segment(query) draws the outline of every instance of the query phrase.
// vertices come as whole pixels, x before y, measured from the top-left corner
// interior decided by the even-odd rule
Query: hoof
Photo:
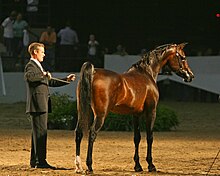
[[[85,174],[84,170],[79,169],[75,169],[75,173],[80,174]]]
[[[134,168],[135,172],[139,172],[143,171],[143,170],[140,164],[136,165]]]
[[[156,168],[153,164],[152,166],[148,166],[149,173],[150,172],[156,172]]]
[[[93,170],[86,170],[86,175],[89,174],[93,174]]]

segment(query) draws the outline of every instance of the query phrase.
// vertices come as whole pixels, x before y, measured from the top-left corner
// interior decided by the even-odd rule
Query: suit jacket
[[[37,64],[33,61],[31,60],[26,64],[24,72],[24,79],[26,83],[27,94],[26,107],[26,113],[37,112],[48,112],[48,103],[49,91],[48,87],[57,87],[62,86],[68,84],[60,81],[54,80],[48,80],[48,77],[44,76],[41,70]],[[62,80],[67,80],[65,79],[64,79]]]

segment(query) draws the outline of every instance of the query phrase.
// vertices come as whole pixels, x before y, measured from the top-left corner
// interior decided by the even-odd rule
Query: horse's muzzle
[[[185,82],[191,82],[194,78],[194,74],[191,72],[187,72],[186,77],[184,79]]]
[[[190,71],[182,69],[181,69],[177,72],[176,73],[177,75],[183,78],[184,82],[191,82],[193,80],[194,76],[194,74]]]

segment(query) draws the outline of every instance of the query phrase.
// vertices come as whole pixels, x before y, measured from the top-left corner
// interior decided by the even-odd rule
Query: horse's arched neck
[[[170,56],[175,52],[173,48],[169,48],[171,49],[166,49],[166,50],[159,54],[158,55],[157,51],[152,51],[150,54],[150,58],[154,57],[153,58],[155,59],[150,59],[150,65],[152,72],[152,76],[155,81],[156,81],[159,73],[162,68],[167,62]]]
[[[161,70],[163,66],[166,65],[169,59],[169,58],[174,56],[176,52],[176,48],[172,48],[174,47],[167,49],[166,49],[162,54],[160,58],[160,62],[159,60],[160,64],[160,68]]]
[[[154,50],[149,53],[149,55],[144,58],[137,63],[133,65],[129,70],[128,68],[128,72],[136,70],[138,70],[142,72],[146,72],[151,75],[155,82],[157,81],[157,78],[159,73],[162,68],[167,62],[169,58],[173,53],[174,55],[174,50],[173,48],[167,49],[166,47],[166,49],[162,51],[163,50]]]
[[[157,77],[159,73],[162,66],[161,65],[161,58],[158,57],[156,51],[152,51],[154,52],[151,52],[149,58],[150,58],[149,63],[150,63],[149,66],[151,69],[150,68],[152,77],[156,83],[157,80]]]

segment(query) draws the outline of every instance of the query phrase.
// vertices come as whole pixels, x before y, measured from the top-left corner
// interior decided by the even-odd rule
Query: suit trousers
[[[31,154],[30,163],[31,165],[40,164],[44,164],[46,161],[47,143],[47,127],[48,113],[46,112],[42,113],[36,112],[32,113],[30,113],[31,119],[32,131],[31,150]]]

